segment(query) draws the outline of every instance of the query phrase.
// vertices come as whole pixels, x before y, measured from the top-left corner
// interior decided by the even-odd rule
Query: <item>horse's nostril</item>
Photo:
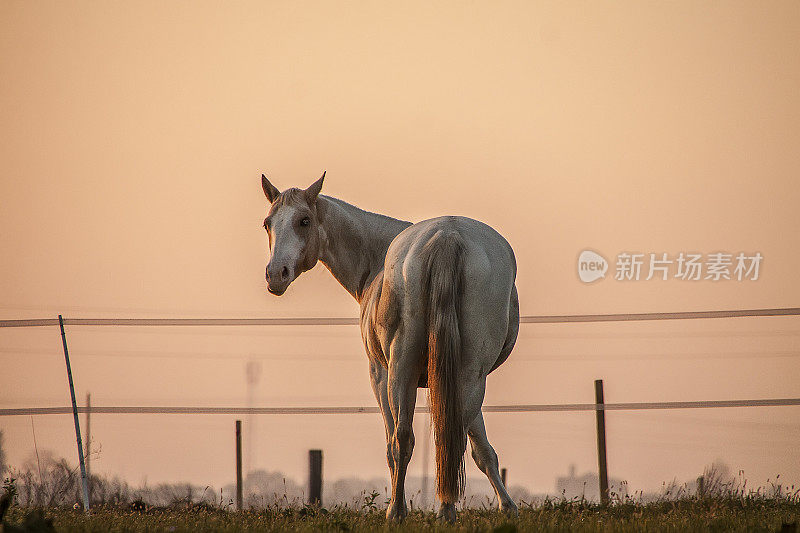
[[[284,266],[282,269],[281,274],[282,280],[286,280],[289,276],[289,274],[288,267]]]

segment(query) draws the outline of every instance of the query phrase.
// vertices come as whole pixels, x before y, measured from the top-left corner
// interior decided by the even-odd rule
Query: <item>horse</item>
[[[504,486],[498,470],[498,456],[488,440],[481,411],[487,375],[509,358],[519,330],[519,305],[516,285],[516,260],[511,246],[498,232],[482,222],[459,216],[445,216],[413,223],[366,211],[338,199],[321,194],[324,174],[306,189],[290,188],[281,192],[262,173],[262,189],[270,205],[263,225],[268,234],[270,257],[266,270],[267,290],[280,297],[298,276],[321,262],[360,305],[361,334],[369,362],[371,385],[383,417],[387,446],[387,461],[391,476],[391,499],[386,511],[387,519],[401,520],[408,514],[404,491],[405,478],[414,445],[412,425],[417,388],[428,388],[430,414],[436,452],[436,494],[441,503],[437,516],[452,523],[456,516],[455,503],[462,497],[465,483],[464,458],[468,436],[476,465],[489,478],[502,511],[516,516],[517,507]]]

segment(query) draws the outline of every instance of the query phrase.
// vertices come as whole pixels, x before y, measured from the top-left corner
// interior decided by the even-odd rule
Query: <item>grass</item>
[[[518,518],[509,519],[492,510],[468,509],[460,512],[457,522],[452,525],[441,524],[431,512],[413,511],[402,524],[387,524],[382,510],[357,510],[346,507],[337,507],[330,510],[306,507],[237,512],[207,506],[179,509],[161,508],[133,511],[126,509],[103,508],[95,509],[88,515],[70,508],[44,509],[45,515],[53,521],[57,532],[212,532],[289,531],[299,532],[322,531],[349,531],[358,532],[381,531],[446,531],[510,533],[520,531],[565,532],[608,532],[651,531],[666,532],[709,531],[798,532],[797,526],[783,526],[800,522],[800,501],[796,498],[769,498],[761,496],[734,497],[688,498],[644,504],[630,502],[616,504],[606,508],[583,501],[548,501],[536,507],[528,506],[522,507]],[[31,509],[11,507],[5,521],[11,524],[20,523]]]

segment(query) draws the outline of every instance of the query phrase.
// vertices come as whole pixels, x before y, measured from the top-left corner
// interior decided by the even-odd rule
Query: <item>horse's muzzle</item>
[[[278,296],[280,296],[285,293],[285,292],[288,287],[288,283],[286,286],[279,288],[275,288],[271,285],[268,282],[267,290],[272,294]]]
[[[268,292],[277,296],[283,295],[293,279],[290,271],[288,267],[284,266],[278,271],[275,271],[278,269],[270,269],[269,264],[266,271],[267,288]]]

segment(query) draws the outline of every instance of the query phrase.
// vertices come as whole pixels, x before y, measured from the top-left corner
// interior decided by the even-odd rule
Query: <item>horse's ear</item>
[[[326,171],[324,171],[321,177],[304,191],[309,204],[313,204],[315,201],[321,190],[326,173]]]
[[[272,204],[279,195],[280,195],[280,191],[268,180],[264,174],[262,174],[262,188],[266,197]]]

